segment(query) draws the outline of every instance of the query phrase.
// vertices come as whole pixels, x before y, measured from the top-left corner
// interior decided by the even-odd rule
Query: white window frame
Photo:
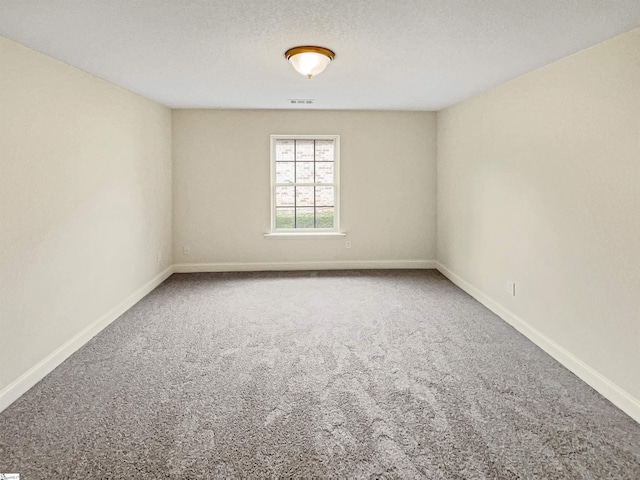
[[[275,134],[270,136],[270,173],[271,185],[270,192],[271,200],[270,204],[271,226],[270,233],[264,235],[270,237],[319,237],[344,236],[340,229],[340,135],[289,135]],[[276,140],[334,140],[334,179],[333,183],[320,185],[334,187],[334,228],[276,228],[276,207],[275,203],[276,191],[276,186],[282,186],[301,185],[296,183],[292,184],[276,184]],[[314,183],[302,185],[306,186],[315,186],[319,184]]]

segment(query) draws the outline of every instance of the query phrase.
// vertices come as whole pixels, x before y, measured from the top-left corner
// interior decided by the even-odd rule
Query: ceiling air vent
[[[309,105],[314,104],[315,99],[290,99],[287,101],[291,104],[302,105]]]

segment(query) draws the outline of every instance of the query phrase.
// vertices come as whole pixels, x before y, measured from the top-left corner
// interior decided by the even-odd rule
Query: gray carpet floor
[[[436,271],[345,271],[329,272],[194,274],[173,276],[118,319],[0,415],[0,472],[21,472],[21,479],[172,479],[294,477],[346,478],[513,479],[519,478],[640,479],[640,426],[584,383]]]

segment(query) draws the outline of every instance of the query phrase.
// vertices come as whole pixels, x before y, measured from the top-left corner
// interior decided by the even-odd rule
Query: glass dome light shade
[[[316,47],[309,46],[305,47],[296,47],[289,50],[285,53],[285,57],[291,62],[296,71],[309,78],[322,72],[333,59],[335,55],[332,51],[322,47]]]

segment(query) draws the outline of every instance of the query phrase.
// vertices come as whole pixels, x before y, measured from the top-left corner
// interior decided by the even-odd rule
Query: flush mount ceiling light
[[[314,46],[300,46],[289,49],[285,53],[286,59],[290,61],[296,71],[309,78],[322,72],[326,67],[335,57],[335,53],[327,48]]]

